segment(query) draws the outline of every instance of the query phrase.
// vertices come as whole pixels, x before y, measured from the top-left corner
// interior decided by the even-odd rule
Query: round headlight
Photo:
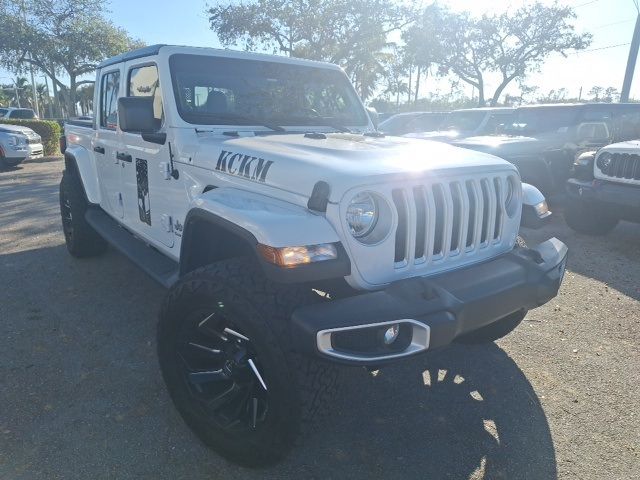
[[[608,152],[602,152],[597,158],[597,162],[596,162],[598,167],[602,172],[606,172],[606,170],[610,167],[611,163],[612,154]]]
[[[358,194],[352,199],[347,208],[346,214],[346,218],[351,234],[356,238],[364,237],[371,233],[375,228],[378,217],[378,205],[374,196],[368,193],[364,192]]]

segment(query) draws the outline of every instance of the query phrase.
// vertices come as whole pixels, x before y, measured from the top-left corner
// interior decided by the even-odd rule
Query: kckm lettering
[[[262,158],[249,155],[222,150],[217,162],[215,169],[218,171],[246,178],[254,181],[265,182],[269,170],[274,161],[266,160]]]

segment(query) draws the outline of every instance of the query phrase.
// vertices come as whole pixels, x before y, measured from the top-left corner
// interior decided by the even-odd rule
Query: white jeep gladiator
[[[555,297],[564,274],[567,247],[555,238],[529,249],[518,240],[524,194],[516,167],[496,157],[439,143],[380,135],[344,72],[335,65],[282,57],[192,47],[150,46],[109,59],[99,66],[95,91],[95,121],[66,123],[65,169],[60,188],[62,223],[68,249],[76,258],[97,255],[110,243],[169,289],[160,316],[157,341],[160,366],[171,397],[186,422],[206,444],[236,462],[255,466],[275,462],[287,452],[302,425],[335,393],[339,365],[378,366],[455,342],[490,342],[511,332],[529,311]],[[545,205],[538,192],[530,203]]]

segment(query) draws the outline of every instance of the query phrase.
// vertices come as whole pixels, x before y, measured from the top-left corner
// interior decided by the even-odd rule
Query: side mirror
[[[153,133],[157,131],[157,123],[154,116],[153,103],[153,97],[121,97],[118,101],[118,117],[121,130],[125,132],[140,133]]]
[[[377,110],[373,107],[366,107],[367,112],[369,117],[375,128],[377,130],[379,126],[379,116]]]

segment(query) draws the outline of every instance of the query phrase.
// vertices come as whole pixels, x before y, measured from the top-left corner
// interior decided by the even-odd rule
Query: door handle
[[[120,152],[119,152],[116,154],[116,158],[119,160],[130,163],[132,162],[132,155]]]
[[[101,146],[95,146],[93,149],[93,151],[101,154],[105,154],[105,148]]]

